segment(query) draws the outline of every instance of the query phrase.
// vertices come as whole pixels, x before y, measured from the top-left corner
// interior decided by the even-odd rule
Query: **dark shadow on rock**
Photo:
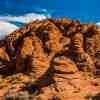
[[[95,96],[91,98],[93,99],[91,100],[100,100],[100,93]]]

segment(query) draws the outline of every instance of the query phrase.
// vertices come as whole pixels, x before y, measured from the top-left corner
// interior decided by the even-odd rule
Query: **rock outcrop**
[[[97,77],[100,76],[100,28],[98,27],[94,24],[82,24],[77,20],[72,20],[65,18],[61,18],[63,19],[47,19],[40,21],[37,20],[32,22],[13,32],[0,42],[0,72],[1,76],[7,77],[11,77],[16,74],[23,73],[26,78],[24,78],[20,81],[25,80],[25,83],[20,85],[16,85],[17,90],[16,88],[14,91],[13,95],[17,94],[19,90],[20,91],[24,93],[23,91],[29,91],[31,87],[32,97],[35,100],[74,100],[74,98],[76,98],[75,100],[85,100],[90,99],[90,95],[94,95],[99,92],[100,92],[100,79]],[[1,94],[3,90],[4,94],[1,98],[7,97],[5,91],[2,88],[0,91]],[[7,82],[11,85],[8,86],[12,86],[11,83]],[[7,86],[5,86],[8,90],[9,90]],[[87,92],[85,94],[85,91],[89,91]],[[32,99],[28,99],[26,100],[30,100]],[[5,80],[6,82],[6,77]]]

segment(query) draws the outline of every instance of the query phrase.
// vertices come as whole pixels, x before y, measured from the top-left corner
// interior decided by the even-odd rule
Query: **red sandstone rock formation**
[[[85,75],[90,73],[92,78],[96,75],[100,75],[100,32],[98,27],[94,24],[81,24],[77,19],[76,21],[64,18],[65,19],[47,19],[42,21],[38,21],[38,20],[28,24],[17,30],[13,32],[8,36],[6,37],[4,41],[5,41],[3,45],[1,41],[0,49],[0,74],[10,73],[11,74],[14,72],[20,73],[21,72],[28,74],[32,74],[32,77],[34,77],[34,81],[33,83],[34,85],[37,89],[36,90],[44,92],[39,94],[38,98],[43,98],[38,100],[67,100],[69,96],[71,98],[71,94],[67,95],[66,94],[70,89],[70,94],[71,92],[73,96],[73,90],[84,89],[79,87],[75,84],[77,83],[73,84],[74,81],[70,80],[69,76],[73,76],[79,78],[78,82],[82,81],[82,85],[80,82],[79,86],[83,85],[85,86],[87,85],[92,86],[89,84],[84,85],[85,80],[82,78],[86,77],[79,74],[81,73]],[[75,95],[76,98],[81,98],[83,97],[79,97]],[[75,75],[79,72],[78,76]],[[78,100],[80,99],[75,99]]]

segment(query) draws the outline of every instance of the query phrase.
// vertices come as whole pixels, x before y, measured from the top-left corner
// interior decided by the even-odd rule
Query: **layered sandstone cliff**
[[[18,79],[19,80],[20,78],[20,84],[16,84],[15,86],[15,90],[13,89],[9,89],[8,86],[3,85],[5,86],[0,90],[1,95],[2,94],[1,98],[7,97],[7,93],[10,94],[6,91],[10,91],[10,92],[14,91],[12,94],[17,96],[19,91],[23,93],[27,91],[28,93],[32,92],[31,95],[33,99],[32,100],[89,100],[93,96],[100,92],[100,37],[100,28],[98,27],[94,24],[83,24],[81,23],[77,20],[72,20],[65,18],[61,18],[63,19],[47,19],[40,21],[37,20],[24,26],[21,28],[13,32],[0,42],[0,73],[2,77],[5,77],[4,82],[1,84],[9,84],[9,87],[12,87],[12,82]],[[11,80],[11,78],[14,76],[18,77]],[[27,98],[26,100],[30,100],[32,99]],[[25,81],[24,83],[22,82]],[[24,95],[23,98],[25,97]]]

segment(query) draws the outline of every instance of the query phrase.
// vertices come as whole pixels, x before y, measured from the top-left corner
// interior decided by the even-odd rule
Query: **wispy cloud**
[[[96,25],[100,26],[100,22],[97,22]]]
[[[30,14],[26,14],[22,16],[9,16],[11,15],[7,16],[0,16],[0,20],[4,21],[8,21],[17,22],[28,23],[37,19],[40,20],[47,18],[48,17],[42,14],[28,13]]]
[[[15,30],[19,28],[17,26],[4,21],[0,21],[0,40],[4,39],[5,37],[6,36]]]
[[[27,14],[20,16],[10,16],[12,15],[6,16],[0,16],[0,40],[5,38],[5,36],[6,36],[15,30],[19,28],[16,24],[18,22],[23,24],[28,23],[30,22],[39,19],[37,20],[42,20],[47,18],[48,16],[44,14],[30,13],[28,14]],[[12,22],[16,23],[14,24],[10,23]]]

